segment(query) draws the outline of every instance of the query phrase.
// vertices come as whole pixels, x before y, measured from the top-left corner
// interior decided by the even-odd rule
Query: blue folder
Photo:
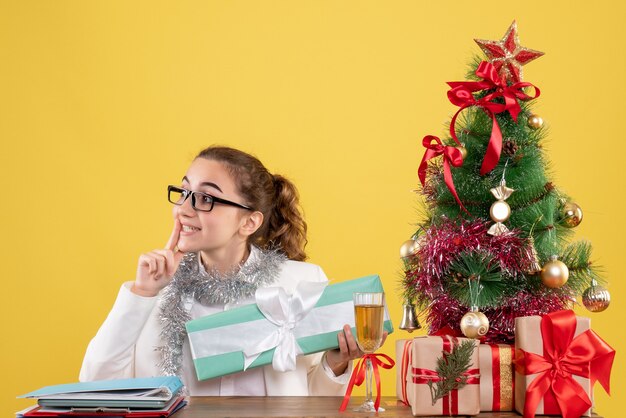
[[[38,403],[43,406],[92,407],[126,407],[159,408],[164,406],[179,392],[183,385],[179,378],[175,376],[163,376],[159,377],[105,380],[48,386],[18,397],[21,398],[38,398]]]

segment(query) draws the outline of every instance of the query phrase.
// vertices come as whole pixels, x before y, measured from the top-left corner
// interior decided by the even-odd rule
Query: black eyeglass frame
[[[213,207],[216,202],[227,205],[233,206],[252,211],[254,211],[254,209],[248,206],[220,198],[214,196],[209,194],[190,190],[171,185],[168,185],[168,201],[173,204],[178,206],[182,205],[186,201],[189,196],[191,196],[191,200],[192,208],[197,211],[208,212],[212,211]],[[207,197],[211,199],[211,205],[209,209],[200,209],[196,207],[196,195],[204,197]],[[172,191],[182,194],[183,198],[181,202],[174,202],[171,197]]]

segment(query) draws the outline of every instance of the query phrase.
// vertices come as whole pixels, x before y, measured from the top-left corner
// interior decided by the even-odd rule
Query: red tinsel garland
[[[456,299],[445,293],[445,281],[450,279],[450,265],[460,253],[475,252],[486,254],[497,263],[505,279],[514,280],[531,266],[533,262],[532,255],[528,248],[529,244],[527,240],[521,237],[519,231],[513,230],[499,236],[493,236],[486,234],[490,223],[482,220],[456,222],[449,220],[444,220],[432,225],[426,232],[421,247],[415,255],[414,268],[405,272],[406,278],[405,285],[417,290],[419,302],[428,304],[427,320],[432,334],[447,325],[457,331],[462,317],[470,308],[461,304]],[[490,330],[486,337],[489,342],[512,342],[514,333],[514,319],[519,316],[538,315],[562,309],[567,306],[570,296],[564,293],[535,294],[524,291],[501,302],[499,308],[481,309],[490,320]]]
[[[451,263],[459,253],[464,252],[481,251],[489,255],[499,263],[501,270],[512,276],[530,267],[533,261],[527,250],[527,241],[519,236],[518,231],[513,230],[499,236],[488,235],[487,231],[490,223],[482,220],[463,221],[459,224],[453,221],[446,220],[430,227],[427,231],[425,243],[418,252],[421,269],[428,275],[438,279],[443,278]]]
[[[514,325],[516,317],[536,315],[541,315],[562,309],[568,305],[568,299],[555,294],[545,295],[539,295],[526,292],[522,292],[504,301],[501,307],[482,310],[490,322],[490,327],[484,342],[491,343],[514,343]],[[431,301],[426,319],[429,324],[429,334],[433,334],[447,326],[460,334],[459,324],[463,315],[467,313],[468,307],[462,305],[455,299],[446,294],[442,293]]]

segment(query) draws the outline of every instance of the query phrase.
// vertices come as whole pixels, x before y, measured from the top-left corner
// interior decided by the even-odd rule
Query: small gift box
[[[396,366],[397,372],[396,385],[397,399],[409,406],[407,391],[407,377],[411,367],[413,339],[402,339],[396,341]]]
[[[481,411],[512,411],[514,408],[514,366],[513,364],[515,349],[514,345],[500,344],[479,344],[478,349],[480,372],[480,407]]]
[[[417,337],[412,341],[412,359],[409,374],[407,378],[407,396],[414,416],[453,415],[477,415],[480,411],[480,403],[479,384],[480,380],[477,344],[475,340],[447,336],[439,336]],[[461,370],[466,371],[456,374],[448,374],[452,370]]]
[[[284,289],[276,287],[259,289],[255,295],[257,303],[236,308],[187,322],[186,326],[196,373],[200,381],[245,370],[249,368],[272,364],[277,371],[295,370],[296,356],[338,348],[337,333],[342,330],[344,324],[354,325],[354,315],[353,292],[384,292],[379,276],[368,276],[328,286],[326,282],[300,282],[293,295],[287,295]],[[389,334],[394,331],[386,308],[384,328]]]
[[[515,333],[516,346],[515,401],[516,410],[523,414],[525,418],[533,418],[535,414],[558,415],[568,418],[591,415],[593,383],[598,379],[608,393],[611,368],[615,353],[612,348],[590,329],[590,319],[576,316],[572,310],[563,310],[542,316],[533,316],[516,318]]]

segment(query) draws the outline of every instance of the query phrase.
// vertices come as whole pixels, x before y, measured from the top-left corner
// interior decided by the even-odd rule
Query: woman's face
[[[216,202],[210,212],[196,211],[192,206],[192,198],[188,197],[181,206],[174,206],[173,211],[174,218],[178,219],[182,226],[178,243],[178,248],[183,252],[213,251],[239,245],[247,239],[246,235],[241,233],[240,228],[246,223],[247,217],[251,212],[245,209],[223,204]],[[182,181],[181,187],[188,190],[200,192],[242,204],[247,204],[238,192],[234,181],[222,163],[197,157],[192,163]]]

